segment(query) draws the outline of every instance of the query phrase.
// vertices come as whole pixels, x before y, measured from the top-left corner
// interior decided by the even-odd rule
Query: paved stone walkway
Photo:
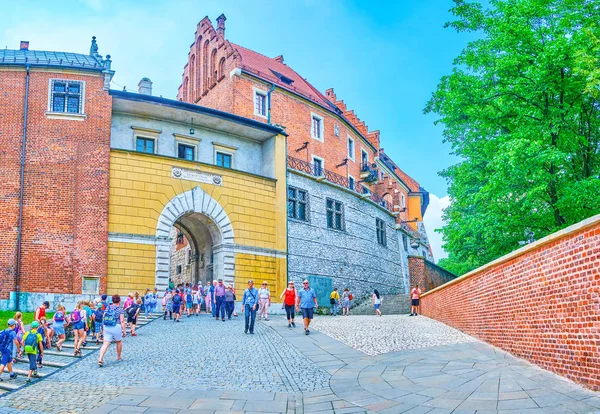
[[[303,335],[302,328],[288,329],[281,316],[259,324],[256,335],[243,335],[243,319],[222,322],[203,316],[184,320],[181,324],[159,320],[144,327],[137,338],[126,338],[124,354],[125,362],[117,363],[112,352],[104,369],[97,368],[95,354],[45,380],[0,398],[0,413],[126,413],[283,413],[287,414],[380,412],[389,413],[600,413],[600,394],[589,391],[485,344],[475,341],[369,356],[315,330],[308,336]],[[348,323],[354,323],[357,330],[369,327],[363,317],[348,317]]]

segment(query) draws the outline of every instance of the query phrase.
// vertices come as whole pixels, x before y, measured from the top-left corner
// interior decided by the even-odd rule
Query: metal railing
[[[381,197],[371,192],[368,188],[361,184],[355,182],[352,187],[348,178],[334,172],[322,168],[312,163],[296,158],[288,156],[288,168],[306,173],[316,177],[323,177],[330,182],[351,190],[360,195],[368,195],[371,200],[391,212],[394,212],[393,204]]]

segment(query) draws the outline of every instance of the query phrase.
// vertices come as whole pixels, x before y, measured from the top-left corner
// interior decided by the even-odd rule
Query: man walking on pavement
[[[215,291],[216,285],[217,287],[217,282],[213,281],[212,285],[210,286],[208,295],[210,295],[212,304],[211,309],[212,316],[218,318],[216,310]]]
[[[225,302],[226,288],[224,284],[222,279],[218,279],[218,283],[216,287],[214,292],[216,301],[216,320],[219,320],[219,314],[221,314],[222,321],[225,322]]]
[[[313,319],[314,309],[318,308],[317,298],[315,293],[313,289],[309,287],[309,283],[308,280],[303,280],[303,289],[300,289],[297,294],[296,307],[297,312],[299,308],[301,309],[304,323],[305,335],[310,335],[309,326],[312,319]]]
[[[253,280],[248,280],[248,288],[244,292],[242,303],[242,313],[245,313],[245,328],[244,333],[250,332],[250,334],[254,334],[254,328],[257,310],[258,302],[258,289],[254,288]]]

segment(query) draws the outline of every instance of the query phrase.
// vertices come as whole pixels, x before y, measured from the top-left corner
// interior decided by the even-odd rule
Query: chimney
[[[280,55],[274,58],[273,59],[278,62],[283,64],[284,63],[284,59],[283,55]]]
[[[29,41],[20,41],[20,50],[29,50]]]
[[[225,24],[226,18],[224,14],[221,14],[217,19],[217,28],[216,30],[217,34],[224,38],[225,26]]]
[[[141,94],[152,96],[152,82],[149,78],[143,77],[138,84],[138,93]]]

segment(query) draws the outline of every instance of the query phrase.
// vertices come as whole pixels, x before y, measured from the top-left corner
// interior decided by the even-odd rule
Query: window
[[[339,137],[340,133],[340,129],[338,124],[334,125],[334,135],[337,137]]]
[[[344,216],[343,203],[332,199],[326,198],[327,222],[327,227],[333,229],[340,230],[344,230]]]
[[[404,234],[402,234],[403,246],[405,251],[408,251],[408,245],[407,236]]]
[[[188,145],[179,143],[178,146],[178,158],[193,161],[195,158],[195,146]]]
[[[353,139],[350,137],[348,137],[348,158],[353,161],[355,160],[355,144],[354,139]]]
[[[136,139],[136,151],[141,152],[153,154],[155,153],[155,140],[150,138],[138,137]]]
[[[260,115],[258,116],[266,117],[267,113],[267,97],[266,93],[256,90],[255,89],[254,102],[254,111],[255,115]]]
[[[291,218],[304,221],[308,221],[308,216],[307,212],[308,208],[308,193],[304,190],[300,189],[290,186],[288,189],[288,203],[287,207],[288,211],[288,217]]]
[[[176,272],[177,274],[181,274],[182,272],[182,265],[177,265],[176,268]]]
[[[312,113],[311,135],[314,138],[318,140],[323,141],[323,118],[317,115],[313,114]]]
[[[401,207],[404,208],[406,207],[405,200],[405,195],[403,194],[401,194]]]
[[[57,112],[79,114],[83,114],[83,82],[79,81],[74,81],[52,80],[51,85],[50,112]]]
[[[95,295],[99,294],[99,286],[100,278],[98,277],[85,277],[84,275],[82,282],[82,293],[85,294],[95,294]]]
[[[385,223],[384,221],[380,219],[376,219],[376,224],[377,240],[380,245],[385,246],[386,246],[387,242],[386,235]]]
[[[350,176],[348,178],[349,183],[349,187],[351,190],[355,190],[355,181],[354,177]]]
[[[178,245],[180,245],[184,243],[184,235],[182,231],[181,230],[177,230],[176,243]]]
[[[320,176],[324,175],[323,170],[323,159],[313,156],[313,171],[315,176]]]
[[[232,168],[232,156],[233,155],[220,152],[216,152],[216,165],[219,166],[226,168]]]

